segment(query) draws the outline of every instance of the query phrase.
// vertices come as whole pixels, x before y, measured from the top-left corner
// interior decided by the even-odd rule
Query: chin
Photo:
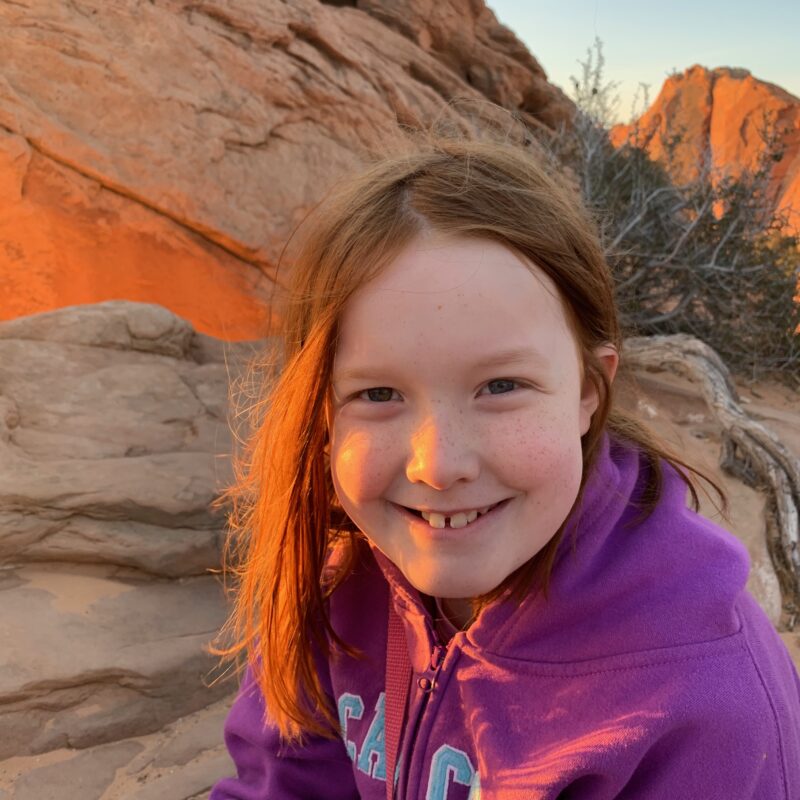
[[[438,576],[428,574],[417,576],[412,574],[407,576],[410,583],[419,591],[425,594],[439,598],[462,599],[473,598],[488,593],[502,583],[506,576],[495,578],[485,575],[478,579],[464,580],[463,578],[454,580],[451,576],[444,575]]]

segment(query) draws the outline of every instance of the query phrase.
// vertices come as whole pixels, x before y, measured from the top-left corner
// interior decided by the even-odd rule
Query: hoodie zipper
[[[420,678],[418,684],[422,690],[429,693],[433,691],[436,685],[438,675],[447,652],[447,647],[438,643],[435,644],[431,655],[430,664],[430,668],[433,676],[430,680],[426,678]],[[424,689],[421,683],[426,680],[430,686]]]
[[[442,645],[439,641],[436,633],[433,637],[435,642],[429,663],[429,670],[415,680],[417,686],[423,694],[423,699],[419,704],[411,730],[413,730],[411,741],[412,748],[405,748],[409,753],[413,751],[413,745],[417,738],[419,726],[423,715],[427,707],[429,700],[437,685],[439,673],[448,651],[449,645]],[[401,800],[407,796],[408,781],[410,773],[410,764],[404,764],[405,776],[405,785],[397,787],[396,800]]]

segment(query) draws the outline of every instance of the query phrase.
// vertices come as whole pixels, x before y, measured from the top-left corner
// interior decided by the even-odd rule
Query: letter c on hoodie
[[[342,738],[344,739],[348,755],[354,763],[357,757],[357,748],[356,744],[347,738],[347,721],[351,718],[358,720],[362,718],[364,710],[364,704],[362,698],[357,695],[349,693],[344,693],[339,697],[338,704],[338,712]]]
[[[426,800],[446,800],[451,777],[453,782],[460,785],[473,787],[470,793],[470,800],[477,800],[480,796],[479,783],[476,782],[477,775],[468,755],[464,752],[449,745],[443,745],[435,753],[432,760],[428,786],[426,794]]]

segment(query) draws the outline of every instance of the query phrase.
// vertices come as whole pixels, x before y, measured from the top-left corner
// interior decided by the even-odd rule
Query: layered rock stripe
[[[196,333],[189,324],[161,306],[111,301],[96,306],[65,308],[0,324],[0,559],[2,563],[0,637],[6,644],[0,670],[0,760],[72,748],[82,749],[160,730],[178,718],[205,707],[233,689],[230,683],[214,682],[213,669],[218,662],[203,649],[220,628],[227,610],[218,574],[225,515],[211,504],[231,479],[228,398],[231,377],[253,347],[220,342]]]

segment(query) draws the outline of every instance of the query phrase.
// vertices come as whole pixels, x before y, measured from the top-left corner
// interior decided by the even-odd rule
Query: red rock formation
[[[655,102],[634,124],[614,126],[611,133],[614,144],[620,145],[634,135],[637,128],[642,141],[649,141],[648,150],[654,158],[665,161],[665,143],[678,134],[680,138],[670,168],[677,181],[694,178],[708,156],[711,167],[733,176],[754,167],[765,147],[761,136],[765,115],[772,120],[783,150],[783,156],[771,170],[770,189],[776,209],[788,211],[790,227],[800,231],[800,100],[777,86],[754,78],[747,70],[726,68],[709,69],[694,65],[682,74],[670,77],[664,84]]]
[[[275,271],[280,251],[292,229],[338,177],[395,136],[396,120],[415,126],[443,118],[470,127],[470,113],[495,114],[483,101],[489,99],[521,114],[529,124],[552,125],[570,115],[572,103],[546,81],[545,73],[510,30],[500,25],[482,1],[372,0],[321,3],[316,0],[166,0],[160,2],[81,0],[71,3],[0,4],[0,300],[0,320],[63,306],[112,299],[158,302],[191,321],[198,330],[232,340],[265,336],[270,308],[279,306]],[[473,102],[472,113],[447,103],[457,96]]]
[[[573,106],[558,88],[550,84],[543,69],[511,30],[497,21],[493,12],[480,0],[357,0],[356,5],[411,40],[426,52],[431,54],[489,100],[505,108],[530,112],[534,120],[553,128],[572,119]]]

